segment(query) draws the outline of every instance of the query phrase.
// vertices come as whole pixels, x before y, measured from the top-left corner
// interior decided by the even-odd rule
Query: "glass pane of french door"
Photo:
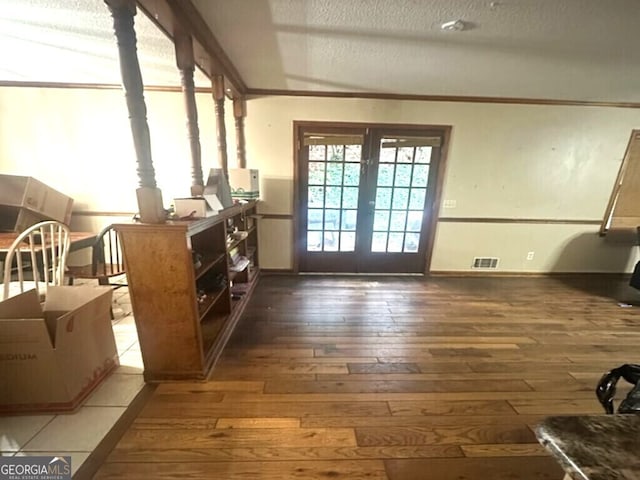
[[[431,158],[433,139],[407,136],[397,137],[386,136],[380,140],[377,176],[375,190],[373,231],[371,239],[370,251],[376,253],[417,253],[420,247],[421,237]]]
[[[356,232],[358,225],[358,209],[363,136],[343,135],[320,136],[322,135],[305,135],[304,142],[308,149],[307,176],[307,199],[306,252],[354,252],[356,244]]]

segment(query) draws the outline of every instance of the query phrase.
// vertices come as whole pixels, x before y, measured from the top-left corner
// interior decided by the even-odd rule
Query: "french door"
[[[427,267],[426,260],[431,251],[435,223],[433,207],[438,197],[438,176],[441,169],[441,154],[449,129],[415,128],[403,128],[391,126],[367,127],[314,125],[297,125],[297,240],[298,270],[305,272],[401,273],[424,273]]]

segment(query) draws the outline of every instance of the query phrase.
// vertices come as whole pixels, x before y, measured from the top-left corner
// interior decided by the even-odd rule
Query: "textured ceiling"
[[[593,101],[640,102],[640,0],[196,0],[192,1],[250,89],[468,96],[511,97]],[[121,82],[111,16],[103,0],[0,0],[0,80],[112,84]],[[143,79],[146,85],[179,85],[172,44],[140,11],[135,20]],[[468,26],[461,32],[441,31],[441,23],[459,19]],[[209,87],[210,81],[197,71],[195,84]]]
[[[493,96],[598,101],[640,101],[640,0],[506,0],[500,1],[466,0],[192,0],[250,89],[307,90],[432,95]],[[463,20],[469,28],[459,32],[442,31],[441,23],[458,19]]]
[[[102,84],[119,84],[121,81],[116,40],[113,31],[113,24],[108,7],[102,0],[0,0],[0,81],[52,82]],[[135,18],[139,60],[145,85],[176,86],[180,84],[180,77],[175,62],[174,48],[172,43],[140,10]],[[200,86],[210,86],[210,82],[201,72],[196,73],[196,84]]]

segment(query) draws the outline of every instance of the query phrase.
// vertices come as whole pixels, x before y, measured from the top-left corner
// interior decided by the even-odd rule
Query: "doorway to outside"
[[[384,273],[428,273],[436,225],[450,127],[344,124],[295,122],[296,168],[296,265],[299,272]]]

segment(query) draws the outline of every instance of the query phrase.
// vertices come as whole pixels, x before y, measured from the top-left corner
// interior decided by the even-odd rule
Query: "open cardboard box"
[[[0,230],[21,232],[33,224],[46,220],[56,220],[68,225],[71,219],[73,199],[32,177],[13,175],[0,174]]]
[[[223,207],[220,203],[215,195],[205,195],[201,197],[175,198],[174,201],[175,212],[177,216],[181,218],[185,217],[202,218],[209,217],[217,214]]]
[[[82,404],[87,397],[119,364],[116,346],[110,319],[112,289],[108,287],[76,286],[48,287],[45,304],[41,306],[38,295],[34,289],[0,302],[0,399],[0,414],[35,412],[59,412],[72,411]]]

